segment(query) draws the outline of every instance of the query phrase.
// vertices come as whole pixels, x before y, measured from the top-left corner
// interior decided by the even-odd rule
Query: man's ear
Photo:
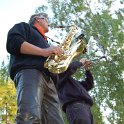
[[[35,21],[39,22],[39,19],[37,18],[35,18]]]

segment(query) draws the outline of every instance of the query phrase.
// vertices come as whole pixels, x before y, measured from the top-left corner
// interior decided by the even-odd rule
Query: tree
[[[9,79],[8,72],[8,65],[5,65],[3,61],[0,69],[0,123],[5,124],[13,124],[14,122],[15,117],[17,108],[16,107],[16,101],[15,90],[14,83]]]
[[[92,71],[94,75],[95,82],[95,86],[94,90],[92,90],[91,94],[94,99],[95,103],[93,107],[93,111],[95,118],[96,123],[100,124],[107,123],[103,121],[105,117],[109,123],[110,122],[112,124],[116,123],[118,124],[122,124],[124,121],[124,77],[124,63],[123,65],[124,57],[124,29],[124,19],[123,14],[124,14],[122,9],[115,10],[112,14],[111,9],[114,4],[115,0],[108,0],[110,1],[100,0],[95,2],[90,0],[73,0],[69,1],[69,0],[65,1],[53,0],[47,0],[48,4],[47,3],[47,7],[39,7],[37,12],[44,11],[50,11],[52,14],[54,19],[52,23],[54,25],[66,25],[66,26],[70,25],[74,23],[80,27],[80,29],[83,29],[85,36],[91,44],[89,49],[92,54],[81,55],[81,57],[88,56],[90,59],[96,57],[98,54],[97,50],[99,51],[100,49],[101,54],[106,57],[106,58],[102,60],[92,68]],[[96,52],[92,51],[92,45],[93,41],[95,41],[97,48]],[[80,78],[80,69],[77,74],[75,76],[76,78]],[[106,111],[109,109],[109,110],[108,114]],[[123,2],[119,3],[123,5]],[[47,9],[50,8],[50,10]]]

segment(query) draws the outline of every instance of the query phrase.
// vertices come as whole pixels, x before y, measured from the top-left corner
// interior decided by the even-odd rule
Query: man
[[[67,119],[69,123],[70,124],[93,124],[93,117],[90,109],[93,104],[93,100],[92,99],[88,93],[88,91],[92,89],[94,85],[93,80],[93,78],[91,73],[89,70],[90,65],[91,67],[91,62],[85,58],[83,58],[79,61],[81,62],[76,61],[72,62],[66,72],[61,73],[58,77],[54,76],[52,77],[54,81],[55,83],[56,81],[56,86],[58,93],[58,95],[62,104],[63,111],[66,113]],[[86,74],[86,79],[81,81],[76,80],[72,77],[70,76],[76,72],[77,68],[81,67],[82,66],[82,64],[86,71],[85,76]]]
[[[16,124],[62,124],[64,123],[60,109],[59,102],[56,90],[53,82],[51,78],[50,79],[50,74],[48,70],[43,67],[44,63],[48,56],[52,54],[61,54],[62,50],[58,47],[52,46],[51,48],[49,45],[46,38],[45,33],[49,31],[48,27],[49,25],[47,19],[47,14],[43,13],[39,13],[41,14],[36,14],[32,15],[29,21],[29,24],[22,22],[18,24],[16,24],[9,30],[7,40],[7,50],[10,54],[10,76],[12,80],[14,80],[15,85],[17,92],[17,107],[18,107],[16,120]]]

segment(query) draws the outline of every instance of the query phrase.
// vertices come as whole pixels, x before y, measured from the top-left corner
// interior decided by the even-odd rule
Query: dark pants
[[[39,71],[35,69],[26,69],[17,73],[14,79],[15,84],[17,91],[17,104],[18,108],[16,120],[16,124],[64,124],[61,111],[60,108],[60,106],[57,94],[54,84],[52,80],[46,76],[45,76]]]
[[[72,103],[68,105],[67,104],[66,113],[67,119],[69,123],[70,124],[93,124],[93,117],[91,113],[90,106],[88,105],[84,102],[76,102]]]

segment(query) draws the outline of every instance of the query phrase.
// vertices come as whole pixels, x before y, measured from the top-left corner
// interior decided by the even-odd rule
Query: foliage
[[[16,111],[16,102],[15,89],[14,85],[10,80],[8,76],[8,66],[5,65],[3,61],[1,68],[0,69],[0,123],[5,124],[13,124],[14,122]]]
[[[0,86],[0,104],[1,102],[0,107],[0,119],[2,123],[3,124],[12,124],[14,123],[14,119],[16,112],[16,104],[15,93],[15,89],[13,83],[7,82],[9,83],[6,83]]]
[[[0,84],[3,84],[8,81],[8,76],[9,78],[8,71],[8,65],[5,65],[5,62],[3,61],[0,68]]]

